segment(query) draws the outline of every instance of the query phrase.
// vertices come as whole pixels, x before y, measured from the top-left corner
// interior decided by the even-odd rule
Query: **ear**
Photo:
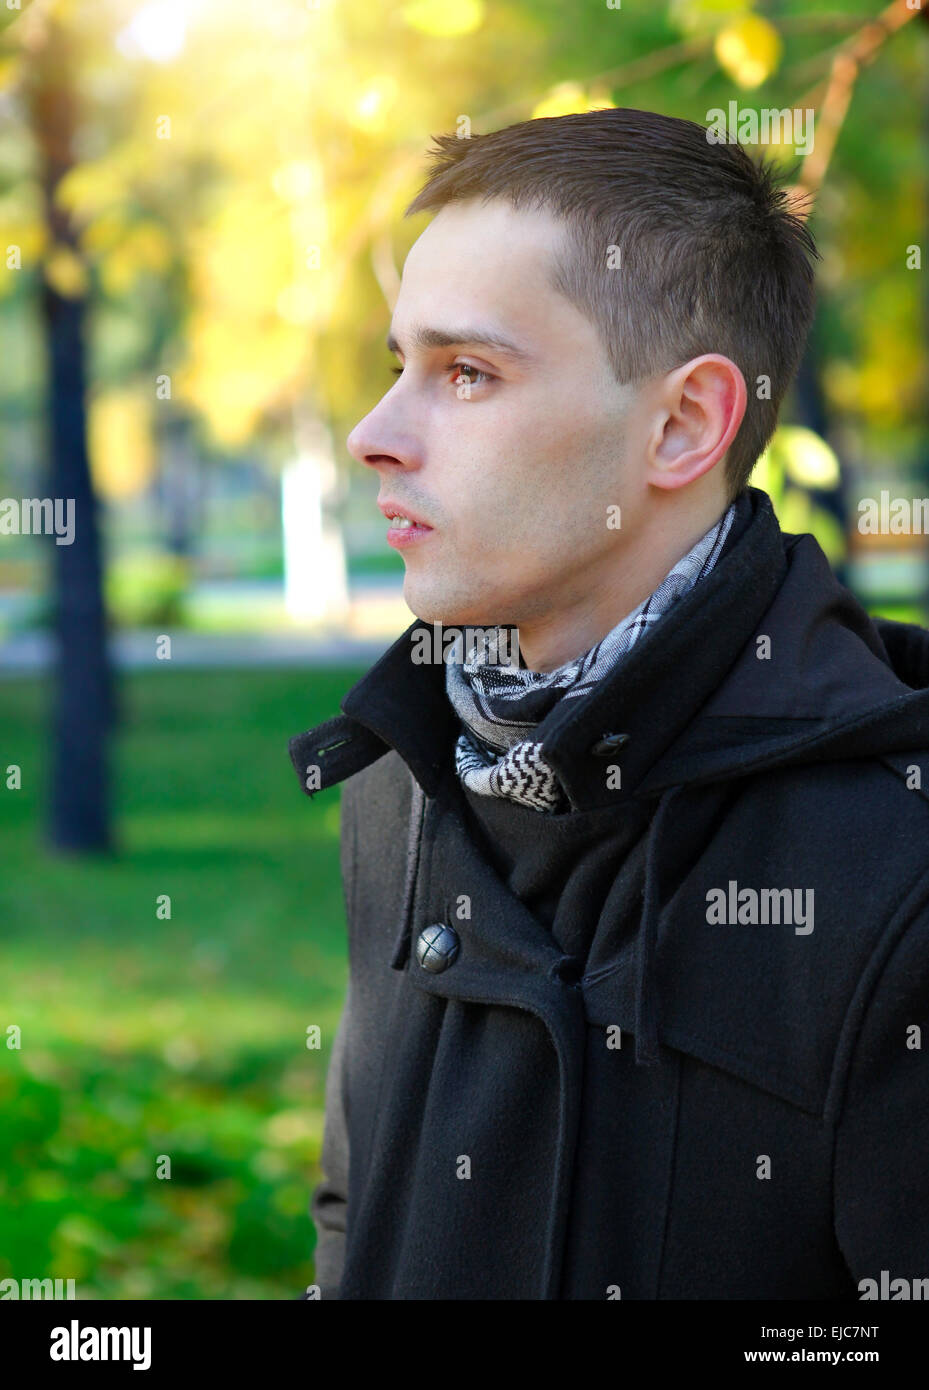
[[[747,390],[742,372],[732,360],[720,354],[707,354],[693,359],[666,375],[659,393],[652,437],[649,446],[646,475],[647,483],[665,490],[678,489],[707,473],[726,453],[743,419],[747,402]]]

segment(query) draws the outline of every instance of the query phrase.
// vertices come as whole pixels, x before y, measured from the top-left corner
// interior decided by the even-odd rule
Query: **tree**
[[[75,528],[72,544],[53,544],[55,628],[57,643],[57,662],[48,839],[55,848],[72,851],[110,850],[107,744],[114,711],[112,675],[107,652],[97,505],[91,482],[86,437],[85,294],[77,282],[68,291],[46,277],[40,294],[46,341],[50,497],[74,502]],[[75,103],[69,48],[64,29],[51,19],[34,56],[29,85],[29,111],[39,159],[44,211],[48,232],[59,256],[80,266],[75,227],[56,197],[60,183],[73,166]]]

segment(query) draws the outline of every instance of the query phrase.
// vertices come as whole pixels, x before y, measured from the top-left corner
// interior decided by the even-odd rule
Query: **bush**
[[[114,559],[109,566],[105,578],[105,598],[109,616],[117,627],[182,625],[185,620],[185,601],[191,582],[191,565],[188,559],[156,552],[149,552]]]

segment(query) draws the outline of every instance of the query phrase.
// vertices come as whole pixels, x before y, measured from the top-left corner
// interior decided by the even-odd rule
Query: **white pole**
[[[349,595],[345,552],[341,528],[327,508],[338,480],[330,435],[321,422],[302,418],[297,429],[298,455],[282,469],[281,488],[284,563],[284,598],[286,613],[296,622],[335,626],[345,623],[349,610]]]

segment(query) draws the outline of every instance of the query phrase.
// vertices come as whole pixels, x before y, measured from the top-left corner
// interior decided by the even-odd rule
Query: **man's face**
[[[623,529],[644,502],[645,482],[627,468],[637,443],[636,392],[617,383],[593,323],[548,284],[547,267],[565,232],[547,213],[518,211],[499,199],[482,206],[476,200],[444,207],[408,252],[391,328],[403,370],[394,385],[348,437],[351,455],[375,468],[381,479],[379,501],[396,503],[433,529],[389,532],[406,563],[404,597],[411,611],[423,620],[451,625],[535,622],[601,593],[615,563],[620,532],[607,526],[609,506],[621,504]],[[475,340],[475,336],[502,336],[523,350],[522,359]],[[442,347],[416,341],[422,329],[453,334],[454,341]]]

